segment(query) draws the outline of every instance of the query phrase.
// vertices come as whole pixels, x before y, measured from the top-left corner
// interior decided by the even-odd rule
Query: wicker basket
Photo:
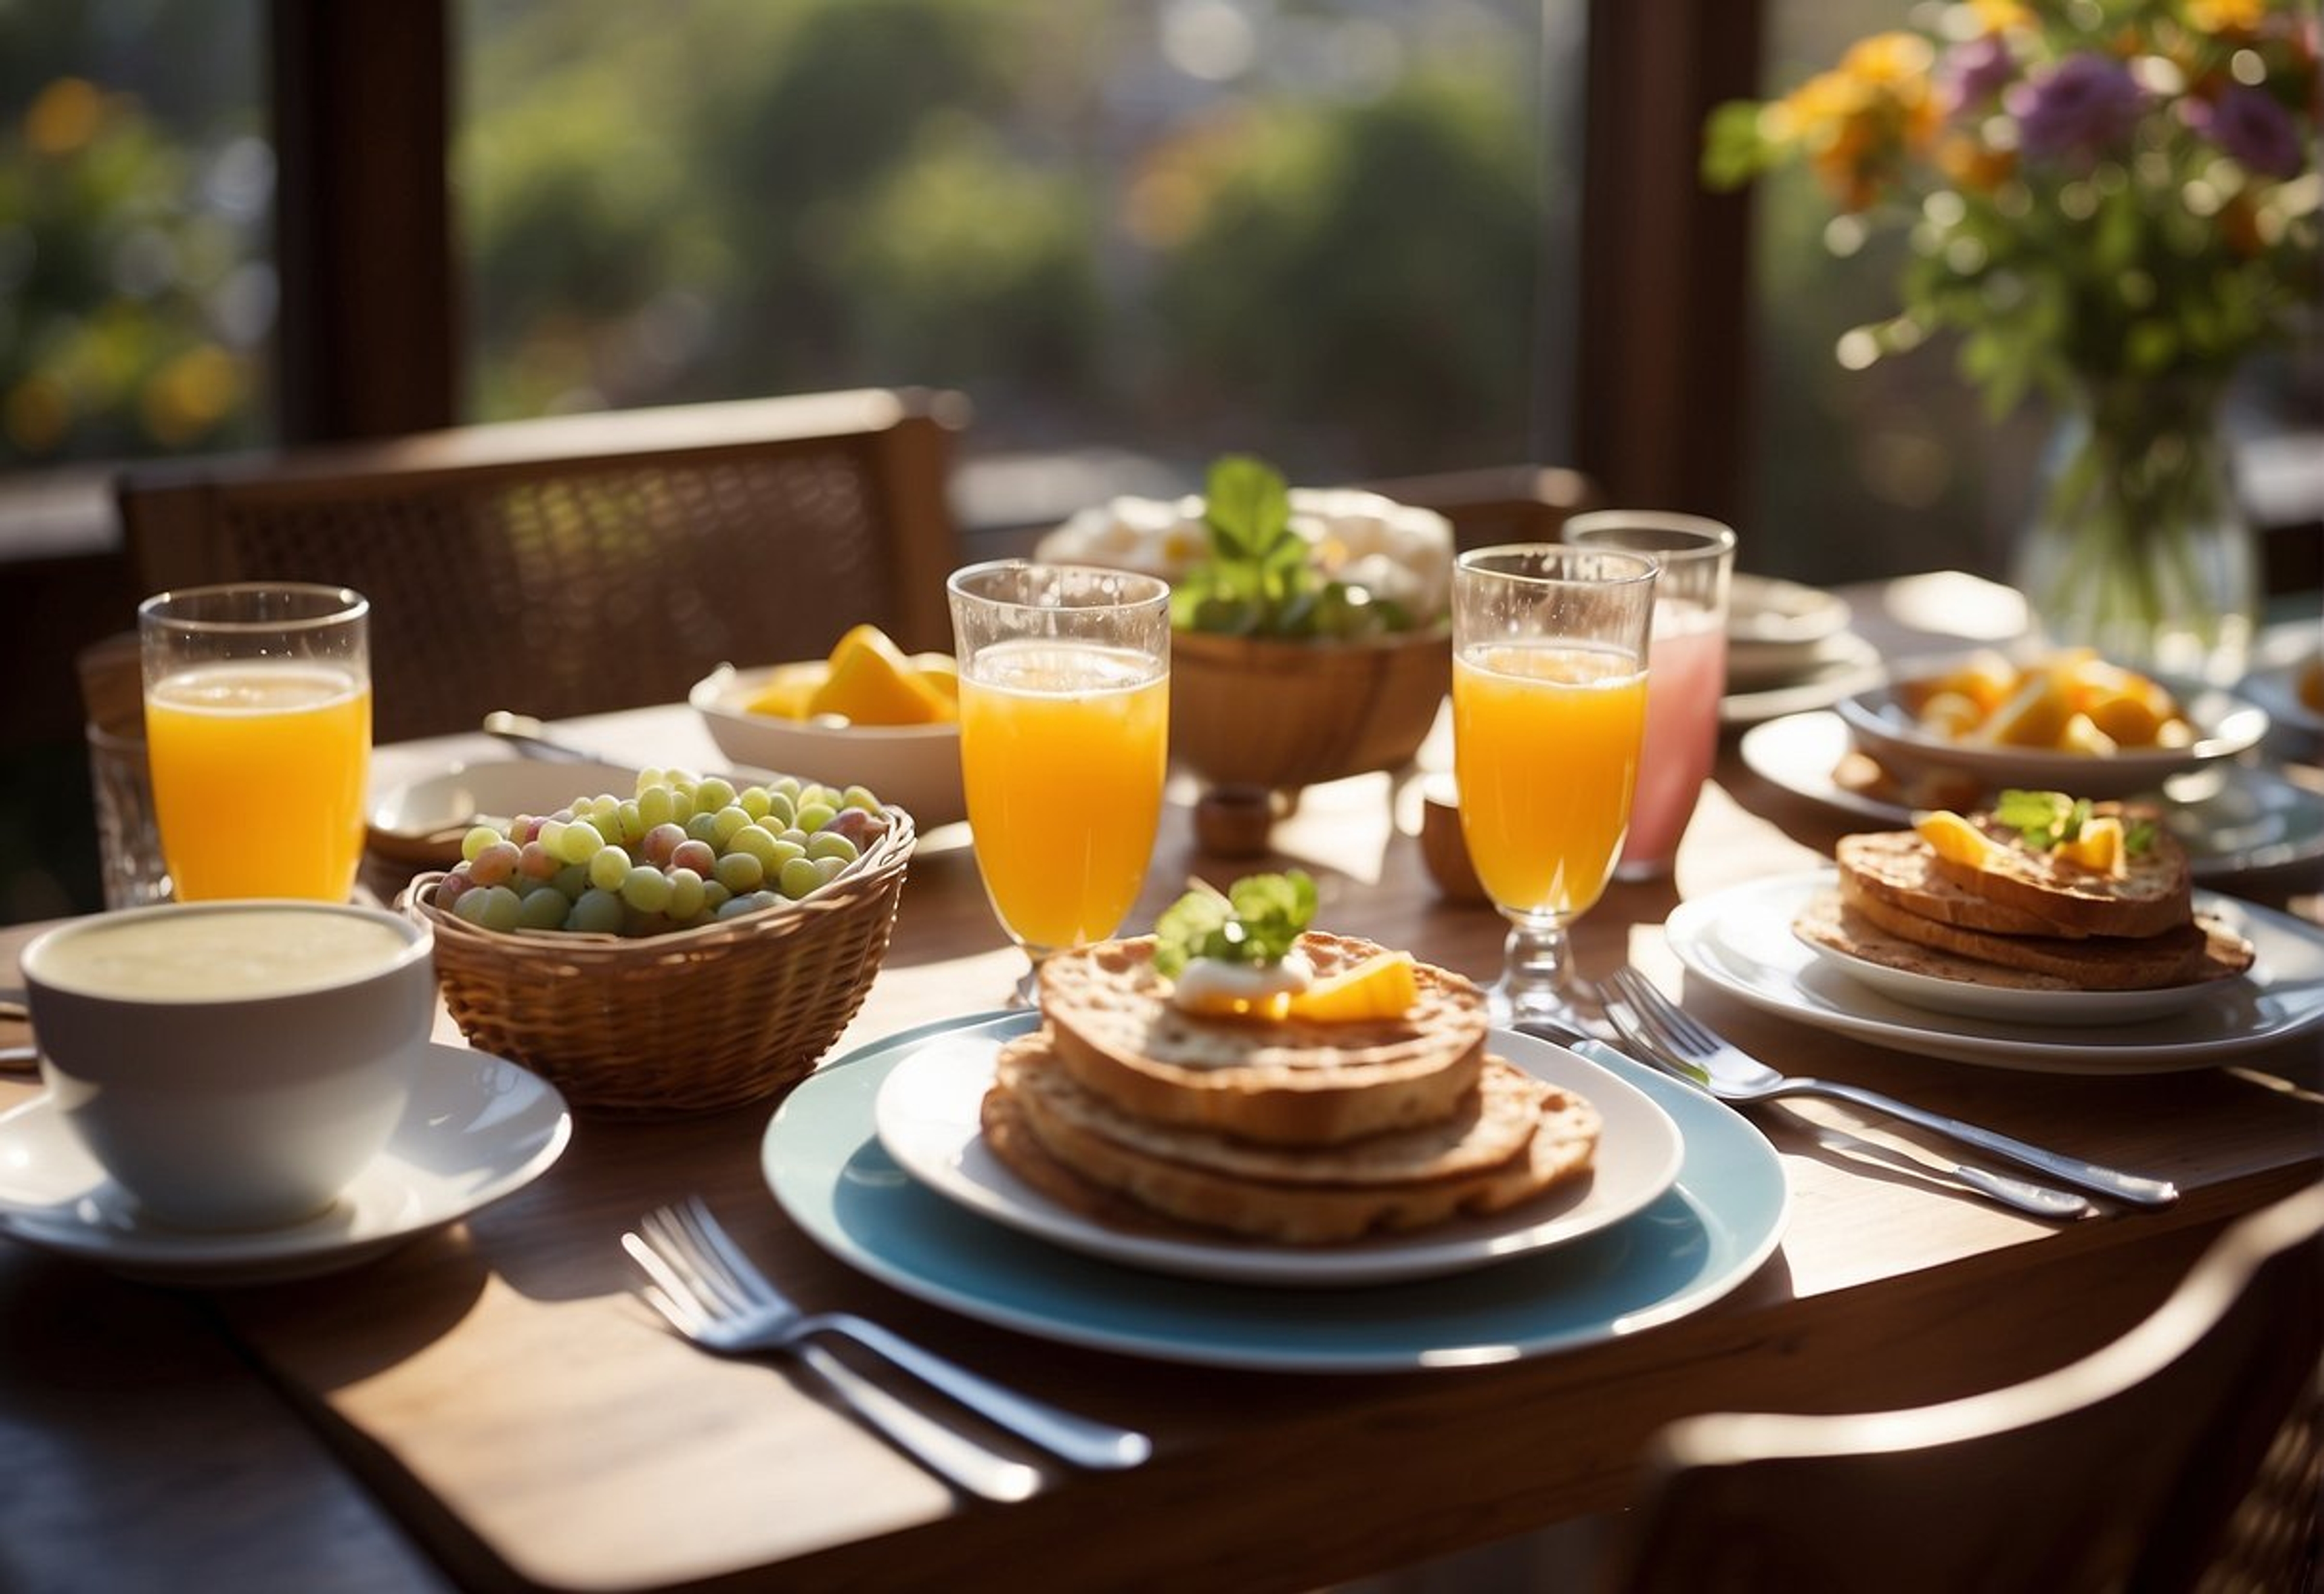
[[[483,930],[434,906],[435,872],[417,878],[399,904],[435,927],[435,965],[447,1009],[470,1043],[484,1052],[520,1063],[555,1083],[576,1110],[642,1116],[678,1115],[735,1106],[770,1097],[806,1076],[855,1015],[887,950],[916,833],[908,812],[890,806],[889,829],[850,871],[797,903],[697,928],[644,937]]]
[[[1316,642],[1176,631],[1172,639],[1171,751],[1192,770],[1213,785],[1291,789],[1371,770],[1397,769],[1411,760],[1429,733],[1451,684],[1450,635],[1441,629],[1348,642]]]

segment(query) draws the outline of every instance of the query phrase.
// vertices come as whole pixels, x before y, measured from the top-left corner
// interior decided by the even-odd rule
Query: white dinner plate
[[[1681,904],[1666,922],[1665,941],[1689,970],[1737,998],[1767,1010],[1904,1052],[2025,1071],[2098,1074],[2170,1072],[2213,1066],[2247,1051],[2277,1044],[2324,1020],[2324,931],[2285,914],[2201,890],[2194,894],[2197,910],[2216,915],[2255,944],[2257,959],[2246,975],[2204,987],[2200,998],[2173,1013],[2129,1023],[2066,1028],[2030,1026],[2019,1018],[1938,1012],[1893,999],[1815,956],[1790,930],[1795,916],[1814,892],[1833,888],[1837,871],[1825,868],[1755,881]]]
[[[571,1119],[556,1087],[517,1064],[456,1046],[430,1045],[419,1083],[390,1142],[327,1212],[299,1224],[255,1231],[203,1232],[176,1229],[148,1219],[82,1147],[45,1093],[0,1115],[0,1233],[134,1278],[202,1285],[250,1284],[314,1276],[350,1267],[466,1216],[530,1183],[557,1161],[571,1136]]]
[[[1069,1249],[984,1217],[914,1180],[881,1147],[872,1117],[883,1083],[918,1047],[964,1028],[1008,1037],[1038,1022],[1035,1014],[948,1021],[884,1040],[820,1068],[789,1093],[770,1121],[761,1146],[762,1170],[778,1201],[800,1229],[838,1258],[900,1291],[977,1319],[1066,1343],[1201,1365],[1330,1373],[1417,1369],[1502,1362],[1625,1337],[1700,1310],[1742,1285],[1776,1248],[1789,1212],[1789,1194],[1780,1161],[1764,1137],[1731,1110],[1677,1081],[1627,1064],[1619,1075],[1665,1111],[1679,1129],[1684,1156],[1674,1184],[1636,1215],[1572,1243],[1446,1276],[1355,1288],[1335,1295],[1153,1273]]]
[[[2187,849],[2192,871],[2198,880],[2210,880],[2324,859],[2324,797],[2264,767],[2231,762],[2177,778],[2165,785],[2164,824]],[[1769,721],[1745,733],[1738,748],[1747,767],[1774,785],[1830,807],[1895,829],[1910,826],[1911,809],[1841,788],[1832,779],[1834,769],[1852,744],[1847,725],[1832,712],[1811,712]]]
[[[1462,1218],[1407,1235],[1381,1236],[1338,1245],[1304,1247],[1222,1239],[1215,1242],[1129,1233],[1093,1221],[1059,1204],[1027,1184],[991,1152],[979,1129],[979,1104],[991,1082],[1001,1036],[990,1025],[944,1037],[915,1050],[890,1073],[874,1104],[874,1123],[881,1146],[899,1165],[934,1191],[986,1217],[1074,1250],[1157,1272],[1281,1286],[1340,1286],[1386,1283],[1464,1270],[1573,1241],[1629,1217],[1665,1193],[1677,1176],[1683,1151],[1675,1124],[1646,1094],[1560,1046],[1496,1030],[1491,1049],[1529,1073],[1588,1100],[1602,1116],[1601,1133],[1592,1173],[1502,1212]]]

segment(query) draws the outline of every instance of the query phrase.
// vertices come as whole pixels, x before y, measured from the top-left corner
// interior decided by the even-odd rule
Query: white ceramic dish
[[[437,774],[392,788],[374,797],[366,817],[372,830],[399,840],[416,843],[454,828],[468,826],[481,818],[503,823],[516,814],[540,815],[550,812],[578,796],[610,792],[624,797],[634,791],[637,769],[607,763],[512,758],[503,760],[455,765]]]
[[[1804,672],[1828,659],[1830,645],[1846,634],[1853,615],[1848,603],[1836,594],[1800,584],[1738,571],[1731,576],[1728,620],[1729,679],[1763,682]]]
[[[1084,1218],[1028,1186],[989,1151],[979,1130],[978,1105],[991,1083],[1001,1037],[988,1027],[945,1037],[917,1050],[891,1073],[875,1101],[874,1122],[881,1145],[902,1167],[934,1191],[982,1215],[1066,1248],[1125,1265],[1181,1276],[1285,1286],[1336,1286],[1380,1284],[1460,1271],[1571,1242],[1626,1219],[1665,1193],[1677,1175],[1683,1149],[1671,1118],[1634,1087],[1563,1049],[1526,1037],[1496,1031],[1494,1050],[1536,1076],[1589,1099],[1604,1119],[1598,1157],[1591,1176],[1502,1213],[1462,1219],[1407,1236],[1389,1236],[1327,1247],[1186,1240],[1127,1233]]]
[[[1019,1014],[945,1022],[887,1039],[821,1067],[784,1099],[761,1141],[761,1169],[779,1204],[808,1237],[853,1267],[918,1298],[976,1319],[1065,1343],[1190,1364],[1305,1373],[1411,1371],[1502,1363],[1620,1339],[1692,1313],[1729,1294],[1759,1269],[1781,1241],[1791,1201],[1781,1162],[1764,1137],[1732,1110],[1678,1081],[1626,1064],[1619,1075],[1658,1104],[1678,1127],[1685,1153],[1675,1185],[1634,1217],[1578,1241],[1449,1276],[1370,1286],[1323,1302],[1313,1293],[1134,1271],[992,1222],[908,1177],[879,1143],[872,1116],[883,1081],[917,1046],[954,1030],[991,1027],[999,1034],[1022,1033],[1038,1016]]]
[[[2324,856],[2324,798],[2267,768],[2225,763],[2166,781],[2165,825],[2189,851],[2191,871],[2199,880],[2218,881],[2240,875],[2311,862]],[[1738,748],[1747,768],[1784,790],[1886,828],[1904,828],[1912,823],[1909,808],[1839,787],[1832,772],[1851,744],[1849,730],[1832,712],[1809,712],[1772,720],[1745,732]]]
[[[743,706],[764,685],[777,666],[742,669],[724,664],[689,690],[688,700],[722,751],[730,757],[754,767],[839,786],[860,784],[870,788],[881,800],[909,811],[921,834],[966,818],[956,724],[856,727],[834,721],[801,721],[751,712]]]
[[[355,1265],[466,1216],[532,1182],[557,1161],[571,1137],[571,1119],[559,1092],[517,1064],[460,1047],[435,1044],[401,1120],[382,1153],[356,1178],[333,1209],[308,1221],[279,1229],[226,1233],[195,1232],[161,1226],[144,1217],[78,1145],[44,1094],[0,1115],[0,1234],[138,1279],[208,1286],[261,1283],[324,1274]]]
[[[2310,705],[2301,696],[2300,684],[2303,671],[2312,668],[2317,654],[2310,649],[2292,658],[2255,668],[2243,685],[2249,696],[2267,711],[2274,726],[2280,731],[2302,737],[2310,751],[2324,741],[2324,713]]]
[[[2287,915],[2205,891],[2195,893],[2196,908],[2218,915],[2255,944],[2258,959],[2246,976],[2205,987],[2200,999],[2172,1014],[2118,1025],[2079,1027],[2030,1026],[2022,1019],[1943,1013],[1896,1000],[1815,957],[1789,928],[1811,894],[1831,887],[1836,872],[1826,868],[1766,879],[1681,904],[1665,925],[1666,943],[1690,971],[1738,999],[1773,1012],[1902,1051],[1961,1062],[2034,1072],[2102,1074],[2171,1072],[2215,1066],[2252,1050],[2275,1046],[2324,1021],[2324,930]]]
[[[2226,690],[2185,682],[2163,680],[2196,732],[2196,741],[2183,748],[2128,749],[2102,755],[1960,742],[1923,727],[1904,701],[1906,682],[1872,686],[1838,700],[1836,711],[1859,743],[1893,768],[1959,769],[1997,789],[2006,787],[2058,790],[2096,799],[2156,791],[2168,778],[2247,751],[2265,735],[2269,722],[2266,710]]]
[[[2206,999],[2210,988],[2205,984],[2189,984],[2150,990],[2030,990],[1980,984],[1891,967],[1803,937],[1807,952],[1875,991],[1914,1007],[1945,1013],[2023,1024],[2064,1027],[2124,1025],[2177,1013]]]

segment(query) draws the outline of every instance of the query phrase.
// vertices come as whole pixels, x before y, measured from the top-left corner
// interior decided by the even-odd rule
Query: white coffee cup
[[[210,1230],[271,1228],[298,1222],[324,1212],[387,1143],[404,1110],[431,1031],[436,994],[432,930],[425,923],[367,907],[306,901],[247,900],[162,906],[79,918],[42,934],[23,950],[21,963],[44,1080],[60,1116],[97,1162],[152,1218],[181,1228]]]

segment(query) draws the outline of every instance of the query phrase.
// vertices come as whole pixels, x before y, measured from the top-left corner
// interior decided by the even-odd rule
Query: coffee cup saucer
[[[571,1117],[557,1088],[515,1064],[452,1045],[430,1045],[406,1111],[387,1144],[328,1210],[299,1223],[267,1230],[217,1232],[177,1229],[148,1217],[79,1144],[47,1094],[0,1114],[0,1234],[148,1282],[206,1285],[254,1284],[314,1276],[348,1267],[461,1218],[528,1184],[554,1164],[571,1138]]]

